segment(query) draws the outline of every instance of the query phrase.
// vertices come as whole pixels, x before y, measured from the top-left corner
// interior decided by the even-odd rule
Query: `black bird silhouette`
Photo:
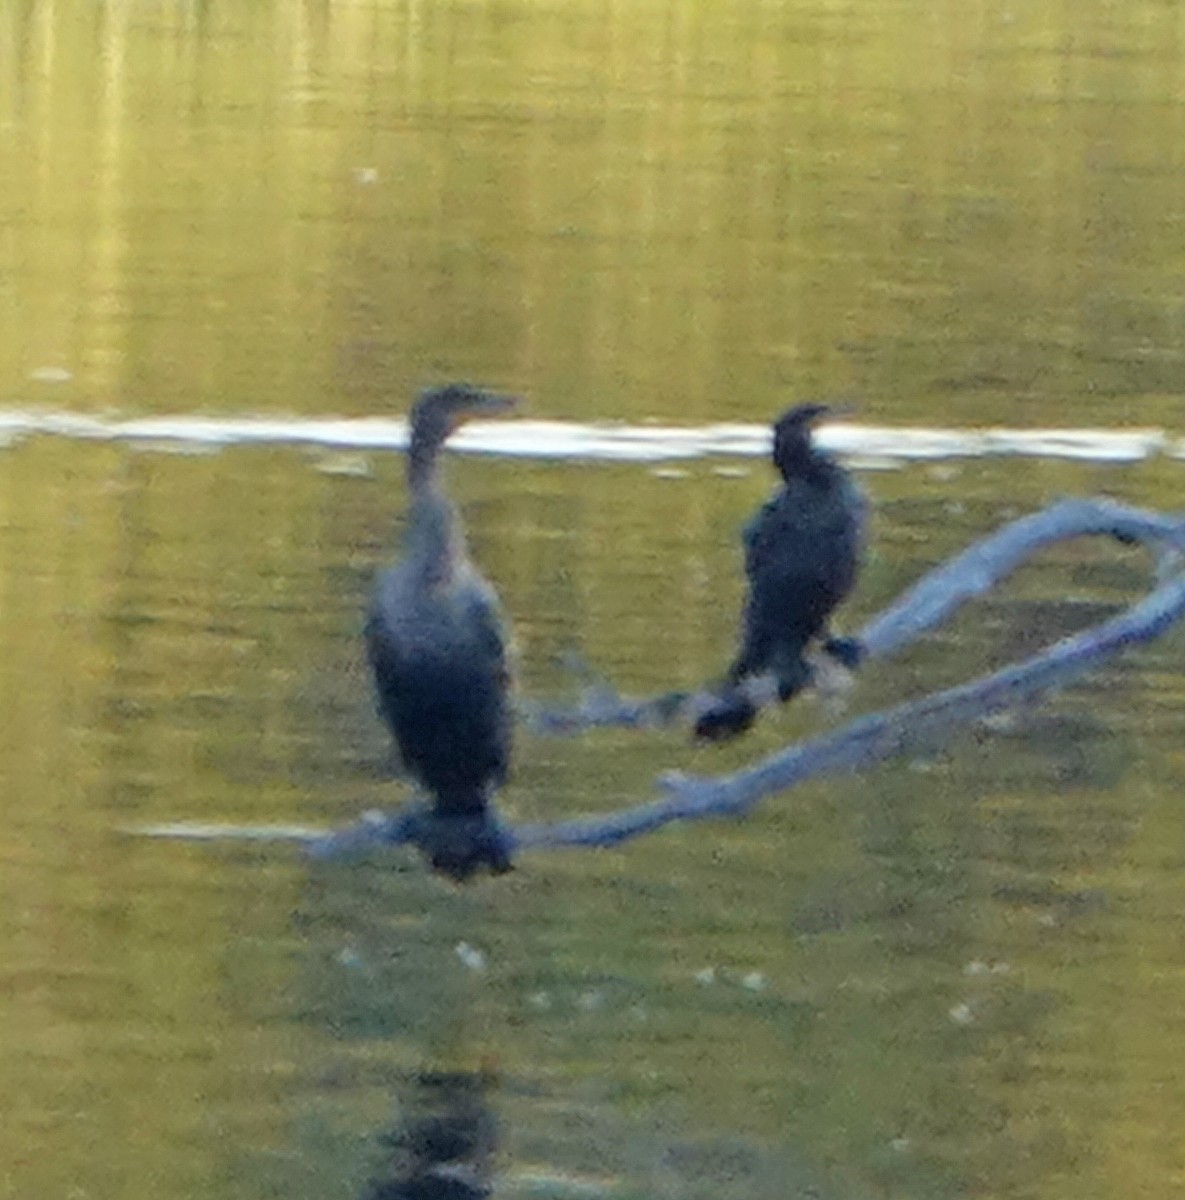
[[[812,672],[804,654],[811,642],[822,636],[823,648],[850,667],[858,662],[860,650],[855,640],[829,636],[829,616],[853,588],[860,562],[866,506],[862,495],[845,470],[833,458],[816,448],[810,439],[814,424],[834,411],[826,406],[808,403],[788,410],[775,422],[772,458],[783,484],[747,524],[743,533],[748,591],[744,609],[741,647],[728,672],[722,696],[696,721],[695,735],[702,740],[726,740],[750,728],[758,708],[743,686],[749,681],[771,676],[783,703],[810,683]]]
[[[497,873],[511,868],[508,846],[492,810],[494,792],[506,780],[511,750],[510,674],[503,621],[497,595],[468,557],[459,518],[441,486],[438,458],[445,440],[465,419],[506,413],[515,400],[459,383],[422,392],[411,413],[407,476],[410,504],[402,560],[378,576],[364,633],[380,706],[409,773],[433,798],[416,839],[437,869],[461,881],[483,866]]]

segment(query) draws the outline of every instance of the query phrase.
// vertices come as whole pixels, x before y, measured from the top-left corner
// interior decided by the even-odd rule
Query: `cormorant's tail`
[[[745,732],[753,725],[761,704],[771,702],[776,691],[776,698],[783,704],[812,682],[812,670],[802,655],[796,655],[779,669],[750,675],[745,675],[742,660],[738,660],[730,670],[725,689],[708,709],[700,715],[695,724],[696,740],[716,742],[729,740]]]
[[[419,815],[413,840],[428,858],[433,868],[459,882],[466,881],[484,868],[496,875],[513,870],[511,838],[489,806],[473,811],[454,812],[438,804]]]
[[[753,724],[757,714],[757,707],[753,702],[738,691],[731,690],[718,698],[712,706],[699,716],[695,724],[695,738],[700,741],[711,742],[727,741],[747,731]]]
[[[746,661],[742,656],[730,668],[724,690],[695,723],[696,740],[717,742],[729,740],[747,731],[754,723],[762,701],[754,698],[754,686],[760,687],[760,676],[747,670]],[[776,687],[777,699],[784,704],[815,682],[815,670],[805,656],[799,653],[782,662],[777,668],[764,677]],[[863,660],[864,650],[858,639],[847,637],[828,637],[821,646],[825,653],[849,670],[857,668]],[[772,700],[772,694],[766,693],[766,700]]]

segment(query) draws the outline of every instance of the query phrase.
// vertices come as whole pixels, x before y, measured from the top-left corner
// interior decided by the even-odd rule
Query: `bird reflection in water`
[[[440,452],[450,434],[466,419],[503,414],[515,406],[514,399],[462,384],[453,384],[424,391],[411,411],[407,477],[410,504],[402,559],[378,577],[366,626],[366,642],[381,709],[408,771],[432,798],[415,837],[435,868],[461,881],[483,867],[498,873],[511,868],[508,843],[493,811],[494,792],[506,780],[511,750],[510,678],[506,636],[497,595],[470,560],[457,512],[444,492],[439,467]]]
[[[387,1159],[364,1195],[364,1200],[481,1200],[493,1194],[492,1176],[499,1126],[486,1098],[496,1083],[491,1072],[422,1072],[410,1079],[407,1093],[401,1097],[404,1114],[398,1125],[384,1137]]]
[[[822,648],[845,667],[857,665],[860,646],[852,639],[830,637],[828,626],[832,611],[846,598],[854,585],[860,561],[866,515],[866,502],[845,469],[811,442],[814,424],[838,413],[824,405],[808,404],[789,409],[774,425],[772,459],[783,483],[745,527],[743,537],[748,590],[743,614],[741,646],[727,674],[721,696],[696,722],[696,736],[712,742],[734,737],[751,727],[759,707],[754,697],[763,682],[774,689],[783,703],[812,682],[813,673],[806,654],[812,643],[822,638]]]

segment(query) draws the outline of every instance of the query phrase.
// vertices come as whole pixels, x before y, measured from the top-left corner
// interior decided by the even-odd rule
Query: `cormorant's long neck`
[[[788,446],[783,447],[776,461],[776,465],[785,483],[789,484],[796,480],[802,480],[812,485],[821,487],[829,484],[834,479],[835,465],[830,456],[814,448],[808,439],[803,439]]]
[[[440,478],[438,459],[439,446],[416,445],[414,439],[408,461],[407,478],[411,501],[406,537],[406,554],[409,561],[416,565],[426,583],[435,584],[447,581],[463,558],[464,550],[452,504],[444,493]]]

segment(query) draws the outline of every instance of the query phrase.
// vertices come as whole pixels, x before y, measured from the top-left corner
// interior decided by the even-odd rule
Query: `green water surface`
[[[815,782],[735,823],[673,829],[612,851],[526,855],[514,876],[456,891],[410,858],[311,866],[288,850],[143,841],[125,831],[160,820],[335,823],[400,799],[360,655],[359,626],[372,572],[391,553],[403,498],[398,457],[258,448],[197,455],[40,437],[0,452],[0,1195],[26,1200],[360,1198],[391,1156],[380,1138],[420,1102],[425,1071],[468,1072],[496,1123],[498,1196],[1125,1200],[1176,1196],[1185,1177],[1181,763],[1184,687],[1177,634],[1110,666],[1033,714],[855,778]],[[21,1],[0,11],[0,406],[140,413],[391,415],[422,382],[461,375],[522,391],[538,417],[761,421],[802,394],[853,396],[868,420],[898,425],[1180,425],[1184,190],[1181,19],[1169,3],[657,2]],[[703,460],[672,476],[643,466],[456,459],[450,471],[477,557],[502,594],[518,638],[520,687],[538,697],[572,688],[559,659],[571,647],[634,693],[698,683],[727,662],[739,599],[737,528],[769,487],[761,464]],[[1143,505],[1180,507],[1181,470],[1166,458],[1130,468],[1003,459],[865,473],[877,510],[872,552],[847,627],[974,537],[1061,494],[1106,492]],[[869,668],[847,700],[850,715],[974,675],[1098,618],[1146,588],[1150,565],[1138,551],[1086,542],[1059,549],[897,660]],[[723,771],[844,718],[804,700],[729,749],[693,750],[680,732],[520,740],[505,807],[513,819],[546,819],[638,802],[661,770]]]

